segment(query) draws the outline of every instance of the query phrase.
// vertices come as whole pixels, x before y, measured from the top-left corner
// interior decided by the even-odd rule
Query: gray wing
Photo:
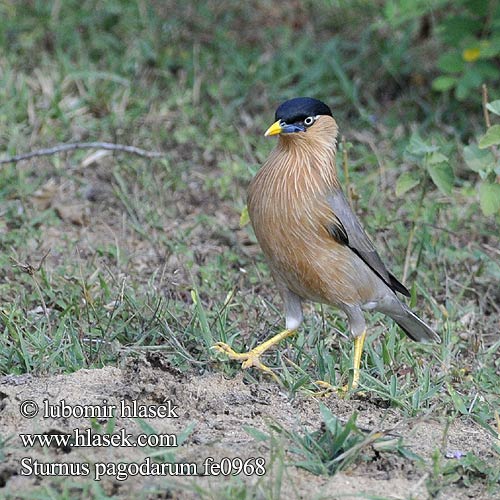
[[[364,261],[392,290],[397,291],[407,296],[411,296],[409,292],[387,269],[378,254],[372,242],[364,230],[360,222],[352,210],[343,192],[339,190],[328,195],[327,200],[329,205],[340,223],[341,228],[337,226],[330,229],[330,234],[342,244],[346,245]]]

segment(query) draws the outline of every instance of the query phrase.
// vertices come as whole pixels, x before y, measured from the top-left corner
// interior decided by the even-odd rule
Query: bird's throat
[[[301,136],[306,134],[292,134],[299,137],[281,137],[276,149],[276,167],[280,170],[279,175],[287,178],[287,185],[296,187],[298,197],[303,189],[307,193],[326,193],[334,189],[340,188],[336,170],[336,141],[321,141],[319,137],[314,140],[303,140]]]

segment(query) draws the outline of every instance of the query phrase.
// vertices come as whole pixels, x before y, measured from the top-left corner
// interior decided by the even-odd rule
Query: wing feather
[[[352,210],[343,192],[339,190],[327,196],[327,200],[329,205],[332,210],[332,219],[327,228],[330,235],[341,244],[346,245],[368,265],[391,289],[409,297],[410,294],[406,287],[402,284],[388,271],[367,234],[364,230],[359,220]]]

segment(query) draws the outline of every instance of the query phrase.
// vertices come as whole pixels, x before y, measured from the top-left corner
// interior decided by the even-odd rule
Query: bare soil
[[[266,475],[237,476],[244,483],[259,483],[267,498],[369,498],[427,499],[433,453],[438,450],[450,453],[473,451],[477,457],[488,458],[491,440],[486,431],[467,418],[454,420],[443,443],[447,417],[434,414],[426,418],[404,419],[399,412],[371,395],[343,400],[334,395],[324,399],[300,393],[293,399],[275,383],[264,381],[258,384],[247,384],[242,375],[228,380],[220,374],[201,371],[182,372],[171,367],[165,357],[158,353],[124,359],[120,366],[78,371],[71,374],[6,376],[0,379],[0,435],[8,440],[0,450],[6,455],[0,466],[0,498],[17,498],[42,484],[60,492],[73,483],[94,477],[96,464],[141,463],[155,451],[149,448],[116,446],[64,447],[23,446],[19,434],[68,434],[96,427],[95,433],[118,432],[122,429],[135,436],[150,426],[149,432],[180,437],[189,426],[194,426],[183,445],[168,450],[175,462],[194,463],[202,475],[204,461],[211,456],[217,464],[226,457],[246,460],[261,457],[265,460]],[[52,249],[44,263],[50,268],[74,253],[76,260],[93,258],[97,244],[117,244],[128,257],[117,275],[133,275],[147,282],[152,273],[163,265],[164,283],[155,284],[155,292],[178,297],[188,293],[192,279],[208,257],[225,247],[235,245],[245,256],[253,256],[260,250],[238,226],[238,216],[233,207],[213,198],[198,200],[202,187],[193,182],[164,201],[173,207],[171,222],[165,225],[164,234],[173,236],[185,225],[191,228],[186,244],[196,249],[196,263],[188,272],[183,265],[182,256],[170,253],[137,236],[122,222],[122,209],[113,197],[95,195],[98,186],[107,187],[109,180],[100,181],[101,164],[95,171],[82,167],[73,174],[81,176],[86,193],[93,191],[93,196],[82,195],[74,181],[49,180],[38,193],[40,208],[53,207],[61,221],[60,226],[44,228],[43,243],[29,240],[18,256],[20,261],[38,262],[48,249]],[[290,464],[301,459],[285,441],[285,457],[268,441],[256,441],[245,429],[246,425],[269,434],[272,422],[296,433],[318,430],[321,425],[319,402],[324,403],[341,421],[347,421],[354,411],[358,413],[358,426],[365,430],[394,429],[393,434],[404,436],[404,444],[427,461],[425,466],[397,454],[378,451],[368,447],[354,465],[332,477],[314,475]],[[98,481],[105,492],[115,498],[200,498],[199,488],[209,489],[213,498],[219,498],[217,492],[235,480],[218,475],[174,476],[137,475],[121,481],[112,472]],[[43,418],[44,399],[53,406],[64,400],[68,406],[119,405],[122,401],[150,407],[172,402],[179,418],[144,418],[141,422],[118,414],[111,430],[108,418]],[[69,478],[40,474],[22,475],[21,460],[26,457],[44,464],[67,463],[89,464],[89,475],[72,474]],[[457,479],[452,485],[441,489],[439,497],[448,499],[491,498],[479,482],[467,488]],[[37,404],[41,410],[35,418],[24,418],[20,412],[20,403],[29,400]],[[209,230],[194,222],[199,213],[213,213],[219,224]],[[9,269],[5,279],[16,280],[15,270]],[[37,200],[33,199],[33,210],[37,209]],[[443,485],[443,478],[436,478],[438,484]]]
[[[273,480],[280,472],[280,461],[273,457],[269,441],[258,442],[244,430],[245,425],[268,433],[273,422],[298,433],[319,428],[321,420],[318,406],[321,400],[340,420],[347,421],[353,412],[359,412],[358,425],[364,429],[390,429],[397,425],[393,433],[403,435],[411,450],[428,460],[436,449],[440,448],[446,419],[435,418],[402,420],[398,414],[374,399],[341,399],[334,395],[327,398],[299,395],[291,401],[276,383],[245,384],[242,376],[229,380],[218,374],[185,374],[171,368],[159,353],[125,360],[123,366],[80,371],[67,375],[58,375],[36,378],[30,375],[3,377],[0,381],[0,434],[11,438],[5,448],[5,459],[0,466],[0,494],[5,498],[16,498],[16,492],[27,492],[36,486],[49,484],[57,490],[62,488],[60,478],[40,475],[22,475],[20,461],[24,456],[43,463],[88,463],[93,478],[94,464],[125,462],[142,463],[151,449],[135,447],[94,447],[88,448],[41,446],[23,447],[18,434],[25,433],[67,434],[91,428],[91,418],[43,418],[45,399],[52,407],[64,400],[67,405],[120,405],[121,401],[154,407],[170,401],[175,414],[162,418],[144,418],[155,434],[180,435],[192,422],[195,426],[184,444],[172,449],[177,462],[195,463],[201,473],[206,457],[213,457],[219,463],[224,457],[245,459],[262,457],[266,460],[266,473],[264,477],[239,475],[241,481],[273,484]],[[426,483],[429,469],[399,455],[366,449],[365,457],[347,470],[332,477],[317,476],[294,466],[285,468],[281,489],[276,498],[359,498],[365,495],[377,495],[382,498],[428,498]],[[99,483],[104,490],[118,498],[199,498],[192,485],[217,491],[228,479],[221,476],[136,476],[120,481],[112,475],[103,475]],[[473,451],[478,456],[487,457],[490,443],[487,433],[468,419],[455,421],[449,430],[447,450]],[[491,498],[478,487],[464,489],[456,483],[442,492],[441,498],[454,499],[472,498],[483,499]],[[135,419],[120,416],[118,412],[113,433],[123,429],[133,435],[145,432]],[[38,415],[30,419],[20,416],[20,404],[27,400],[35,401],[40,409]],[[106,432],[107,418],[96,419],[102,433]],[[284,462],[296,461],[299,457],[289,450]],[[78,477],[73,476],[67,480],[77,481]]]

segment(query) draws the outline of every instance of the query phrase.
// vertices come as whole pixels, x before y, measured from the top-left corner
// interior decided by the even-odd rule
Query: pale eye
[[[315,121],[316,118],[311,116],[304,119],[304,125],[308,127],[312,125]]]
[[[286,122],[284,120],[280,120],[279,123],[279,124],[281,127],[285,127],[286,126]]]

